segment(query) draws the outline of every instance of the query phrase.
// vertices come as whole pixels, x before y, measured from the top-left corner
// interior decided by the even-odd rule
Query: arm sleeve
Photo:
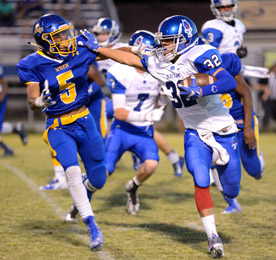
[[[220,70],[216,75],[217,80],[215,83],[202,87],[202,92],[203,96],[206,96],[216,94],[228,93],[236,88],[237,83],[236,82],[235,78],[230,75],[226,70]]]

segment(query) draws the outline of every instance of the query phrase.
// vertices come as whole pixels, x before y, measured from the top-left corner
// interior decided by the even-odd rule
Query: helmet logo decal
[[[43,27],[40,27],[39,23],[38,22],[35,26],[34,34],[39,33],[40,35],[43,31]]]
[[[182,24],[184,28],[185,33],[189,36],[187,37],[192,37],[193,36],[192,33],[192,28],[186,19],[184,19],[183,21],[182,19]]]
[[[139,45],[140,45],[143,40],[143,36],[142,35],[140,36],[135,40],[134,45],[134,46]]]

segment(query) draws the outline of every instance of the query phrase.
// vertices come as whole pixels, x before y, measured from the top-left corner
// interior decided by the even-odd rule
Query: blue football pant
[[[252,121],[252,127],[254,131],[256,140],[257,142],[256,148],[254,150],[250,149],[249,148],[247,144],[245,143],[243,133],[243,129],[240,129],[242,130],[238,132],[238,142],[239,146],[240,156],[242,163],[243,166],[246,171],[250,176],[255,177],[260,175],[262,170],[260,159],[259,135],[258,125],[258,121],[255,115],[254,114]]]
[[[143,135],[145,136],[136,135],[125,131],[119,128],[114,127],[111,131],[107,138],[105,147],[106,152],[105,163],[107,171],[110,175],[114,172],[115,168],[117,162],[126,151],[129,151],[137,155],[140,159],[142,163],[146,160],[154,160],[159,161],[158,148],[153,138],[149,136]]]
[[[210,184],[210,177],[209,173],[212,163],[212,148],[206,145],[199,137],[196,131],[188,129],[185,132],[184,142],[185,154],[185,160],[187,169],[192,175],[194,180],[194,184],[202,188],[207,188]],[[227,151],[230,157],[229,161],[226,165],[220,166],[216,166],[223,189],[224,193],[227,197],[234,198],[238,196],[240,190],[241,170],[237,140],[237,134],[232,134],[223,136],[214,134],[215,140],[223,146]]]
[[[90,182],[95,188],[100,189],[104,186],[106,179],[106,171],[104,163],[104,158],[105,154],[103,141],[96,127],[95,121],[90,113],[88,115],[78,119],[72,123],[67,125],[60,125],[57,127],[49,130],[48,135],[48,140],[53,150],[55,150],[57,159],[65,170],[71,166],[79,166],[78,158],[77,154],[79,153],[84,165],[88,177]],[[47,129],[52,124],[54,119],[48,117],[47,124]]]

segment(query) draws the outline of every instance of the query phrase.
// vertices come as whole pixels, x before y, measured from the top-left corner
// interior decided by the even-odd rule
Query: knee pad
[[[230,185],[225,185],[223,188],[223,194],[229,198],[231,198],[232,199],[237,197],[239,193],[240,189],[240,185],[238,183],[237,185],[233,185],[229,186]]]
[[[106,168],[103,164],[101,165],[97,165],[96,167],[92,168],[88,174],[88,177],[89,181],[93,187],[94,186],[97,189],[101,189],[104,185],[106,181],[107,177],[106,172]]]

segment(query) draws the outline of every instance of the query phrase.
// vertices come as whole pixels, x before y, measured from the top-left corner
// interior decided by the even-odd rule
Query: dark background
[[[114,2],[117,10],[123,33],[128,34],[132,34],[134,31],[142,29],[151,31],[156,32],[159,24],[162,20],[170,16],[175,15],[183,15],[188,17],[194,21],[197,26],[199,32],[201,27],[205,21],[215,18],[212,13],[210,9],[210,0],[177,1],[157,0],[153,1],[143,0],[137,1],[115,0]]]

